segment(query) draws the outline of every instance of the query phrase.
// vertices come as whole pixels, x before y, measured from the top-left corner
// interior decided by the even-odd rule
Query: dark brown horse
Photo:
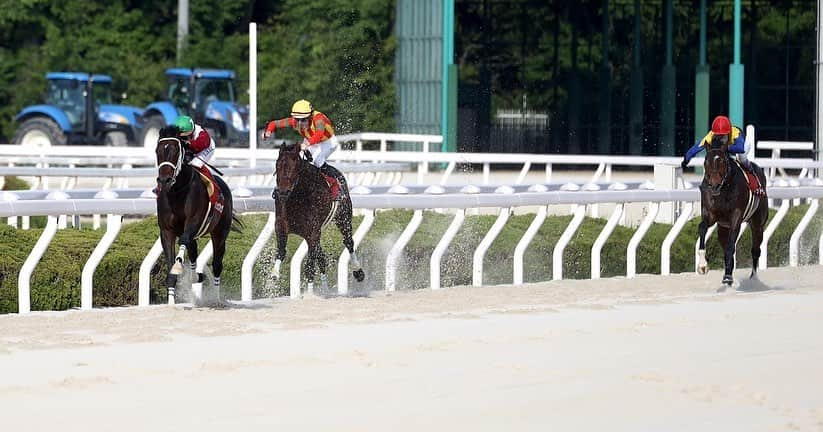
[[[735,267],[735,256],[737,239],[741,231],[741,225],[745,222],[749,224],[752,235],[751,251],[752,257],[752,271],[750,277],[756,278],[758,262],[760,257],[764,228],[768,219],[767,195],[759,196],[751,192],[746,176],[741,166],[729,156],[727,145],[723,145],[719,140],[713,140],[704,162],[705,175],[700,186],[701,196],[702,220],[699,226],[699,256],[698,273],[707,274],[708,266],[705,256],[705,239],[708,228],[716,223],[718,224],[718,238],[724,252],[725,271],[722,282],[725,286],[732,286],[734,279],[732,273]],[[762,186],[766,184],[765,175],[760,167],[752,162],[752,169],[756,174]]]
[[[174,303],[176,281],[183,270],[183,262],[188,255],[191,270],[195,271],[198,254],[197,238],[210,233],[213,249],[212,267],[214,278],[214,283],[219,299],[220,287],[220,278],[223,268],[223,259],[226,249],[226,240],[230,230],[239,231],[241,225],[234,215],[230,189],[220,177],[213,177],[222,197],[212,206],[207,188],[196,169],[184,162],[186,146],[180,138],[178,129],[174,126],[161,128],[156,149],[158,169],[158,183],[157,210],[161,241],[169,271],[166,280],[170,304]],[[179,249],[175,257],[175,241],[179,238]],[[205,278],[201,272],[197,276],[199,283]]]
[[[276,203],[276,220],[275,227],[277,242],[277,253],[273,275],[279,279],[281,265],[286,255],[287,234],[293,233],[303,238],[308,243],[308,257],[305,274],[311,291],[315,274],[315,266],[319,265],[322,288],[327,289],[326,271],[327,267],[327,258],[320,244],[321,231],[324,225],[333,220],[343,237],[343,242],[351,257],[350,266],[357,281],[363,281],[365,276],[355,253],[352,232],[352,205],[346,182],[341,182],[338,200],[333,198],[327,182],[318,167],[309,162],[300,150],[299,146],[295,144],[281,146],[275,168],[276,187],[272,195]],[[327,165],[327,169],[335,173],[338,179],[344,178],[335,169]]]

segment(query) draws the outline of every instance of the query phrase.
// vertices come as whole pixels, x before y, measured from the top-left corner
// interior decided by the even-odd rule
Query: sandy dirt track
[[[299,430],[370,431],[490,430],[661,431],[730,430],[744,431],[823,430],[823,266],[765,270],[759,283],[744,282],[739,291],[716,293],[722,275],[641,276],[633,280],[569,281],[510,287],[460,288],[347,298],[261,301],[224,309],[155,306],[145,309],[132,308],[0,316],[0,419],[4,430],[196,431]]]

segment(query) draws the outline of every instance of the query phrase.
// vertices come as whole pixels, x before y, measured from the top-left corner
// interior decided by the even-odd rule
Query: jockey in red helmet
[[[699,140],[687,151],[681,164],[682,169],[686,168],[690,160],[707,147],[711,145],[713,138],[717,136],[726,144],[732,143],[728,147],[728,152],[736,154],[738,160],[743,167],[748,173],[749,180],[752,191],[759,196],[765,193],[756,176],[753,171],[751,163],[747,157],[749,147],[744,135],[740,128],[731,125],[730,118],[720,115],[713,120],[711,129],[704,138]]]

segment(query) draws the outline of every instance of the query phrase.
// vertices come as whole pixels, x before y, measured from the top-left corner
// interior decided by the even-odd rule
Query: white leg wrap
[[[276,259],[274,266],[273,274],[275,278],[279,278],[280,276],[280,271],[282,263],[282,260],[278,259]]]
[[[708,264],[705,257],[705,250],[699,250],[698,253],[699,258],[698,273],[701,274],[706,274],[707,270]]]

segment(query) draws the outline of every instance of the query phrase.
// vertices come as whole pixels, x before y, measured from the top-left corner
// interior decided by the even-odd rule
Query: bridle
[[[711,193],[715,196],[719,195],[725,186],[728,178],[730,169],[732,164],[730,163],[728,153],[719,149],[713,149],[710,151],[710,155],[713,153],[720,153],[712,155],[712,162],[713,166],[722,158],[726,158],[725,170],[722,177],[720,184],[717,188],[711,187]]]
[[[178,155],[176,163],[172,163],[171,161],[165,161],[161,162],[158,166],[158,170],[164,166],[168,165],[173,167],[173,173],[169,187],[171,187],[175,184],[176,179],[182,168],[183,156],[183,152],[182,143],[180,139],[175,137],[167,137],[165,138],[160,138],[158,141],[158,145],[163,144],[164,146],[164,151],[170,143],[178,146]]]
[[[301,179],[301,175],[305,169],[303,162],[305,162],[305,160],[301,158],[300,151],[298,151],[297,160],[297,173],[293,182],[291,186],[291,190],[287,193],[285,195],[284,199],[288,199],[289,195],[296,189]],[[275,186],[275,191],[277,195],[282,195],[279,189]],[[276,164],[275,165],[275,171],[274,175],[277,175]],[[280,156],[278,155],[278,161]]]

